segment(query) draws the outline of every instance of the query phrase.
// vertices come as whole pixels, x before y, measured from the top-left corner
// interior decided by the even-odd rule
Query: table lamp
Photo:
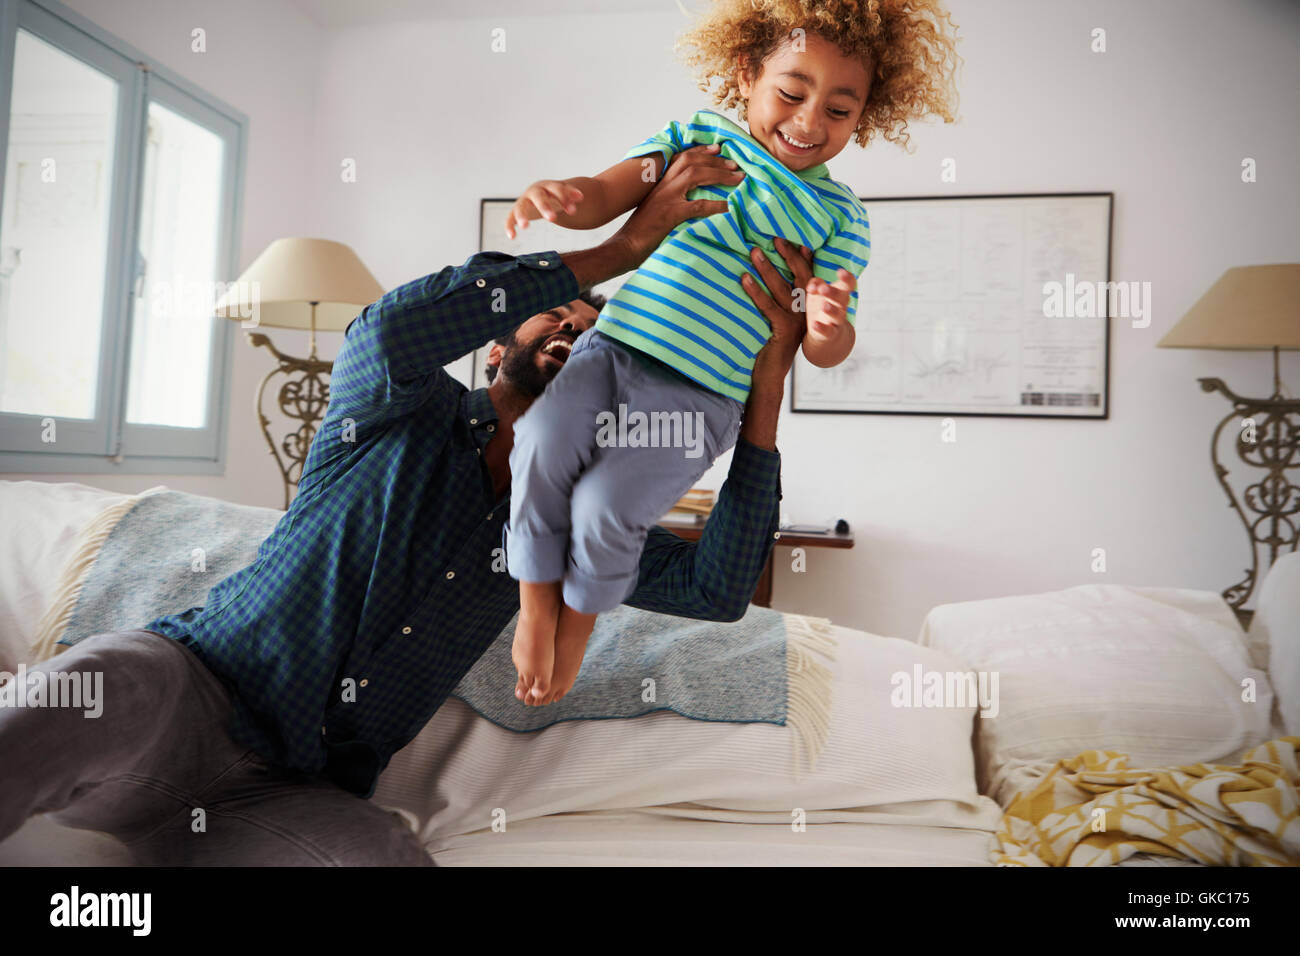
[[[1283,395],[1279,362],[1280,349],[1300,349],[1300,263],[1242,266],[1228,269],[1159,343],[1158,347],[1220,349],[1272,349],[1274,388],[1270,398],[1246,398],[1231,391],[1220,378],[1198,378],[1204,392],[1221,392],[1234,406],[1213,431],[1210,450],[1215,473],[1250,540],[1251,564],[1241,581],[1221,593],[1245,624],[1249,618],[1243,607],[1260,578],[1259,546],[1268,548],[1268,569],[1286,547],[1295,552],[1300,521],[1300,487],[1292,483],[1287,472],[1300,467],[1300,400]],[[1248,515],[1227,480],[1228,469],[1220,463],[1218,452],[1219,437],[1231,420],[1242,419],[1233,444],[1242,463],[1267,472],[1245,488],[1242,494]]]
[[[278,350],[264,333],[248,331],[250,345],[268,348],[278,363],[264,378],[256,391],[254,411],[284,483],[284,509],[289,507],[291,488],[297,485],[307,453],[329,399],[328,378],[334,363],[317,358],[316,331],[343,331],[364,307],[382,297],[385,291],[348,245],[328,240],[309,238],[280,238],[269,245],[215,303],[215,315],[241,322],[244,328],[306,329],[310,331],[310,353],[306,360],[287,355]],[[277,397],[282,414],[302,424],[284,436],[278,450],[270,431],[271,422],[262,411],[264,392],[275,375],[285,376]]]

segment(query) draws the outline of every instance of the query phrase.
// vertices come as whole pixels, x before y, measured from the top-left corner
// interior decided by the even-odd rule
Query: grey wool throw
[[[812,763],[829,729],[830,669],[812,658],[814,653],[834,658],[829,622],[751,605],[745,617],[735,623],[701,621],[650,612],[623,605],[598,617],[575,686],[561,701],[542,707],[527,707],[513,696],[517,677],[511,658],[514,618],[451,693],[485,718],[511,731],[534,732],[562,721],[631,718],[666,709],[693,720],[791,725],[800,732]],[[65,572],[58,599],[42,621],[32,659],[39,660],[94,634],[138,627],[159,615],[203,606],[210,587],[250,563],[284,512],[164,489],[129,498],[102,513],[85,531]]]

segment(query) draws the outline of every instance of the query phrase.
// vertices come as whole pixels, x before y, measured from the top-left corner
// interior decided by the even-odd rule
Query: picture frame
[[[1110,274],[1113,192],[1072,192],[1060,193],[861,198],[871,223],[872,257],[860,280],[854,351],[841,366],[821,370],[797,354],[792,372],[791,411],[796,413],[1071,418],[1106,420],[1109,416]],[[1086,302],[1091,289],[1091,314],[1080,316],[1074,306]]]

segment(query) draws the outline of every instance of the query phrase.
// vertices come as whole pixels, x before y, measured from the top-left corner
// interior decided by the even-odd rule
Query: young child
[[[737,108],[748,132],[716,112],[701,110],[630,149],[621,162],[595,177],[537,182],[518,200],[506,218],[507,236],[539,217],[573,229],[595,229],[639,204],[678,150],[712,143],[739,168],[736,186],[696,187],[687,197],[725,200],[726,212],[682,222],[609,301],[594,326],[571,342],[559,335],[543,349],[565,368],[516,423],[510,460],[513,490],[506,532],[508,571],[520,584],[521,609],[513,646],[518,698],[530,706],[556,701],[572,688],[597,614],[619,605],[636,589],[640,555],[648,530],[737,439],[755,357],[772,332],[739,281],[747,272],[760,281],[749,255],[754,247],[773,254],[777,236],[813,251],[813,280],[795,294],[794,309],[807,312],[802,352],[814,366],[835,367],[855,345],[856,281],[870,258],[870,234],[867,213],[850,188],[830,178],[825,164],[853,140],[864,147],[878,131],[894,142],[908,119],[934,112],[952,123],[946,66],[954,44],[942,29],[939,0],[794,1],[724,0],[678,44],[694,47],[701,89],[721,77],[714,103]],[[779,255],[771,261],[789,282],[793,278]]]

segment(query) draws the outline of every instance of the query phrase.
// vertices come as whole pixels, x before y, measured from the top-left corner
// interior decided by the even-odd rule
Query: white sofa
[[[1248,636],[1216,592],[1090,584],[1050,593],[937,606],[913,641],[836,627],[829,732],[815,768],[791,772],[799,743],[790,726],[702,723],[665,711],[630,720],[572,721],[526,735],[502,729],[453,697],[385,770],[374,800],[405,817],[439,865],[599,864],[988,865],[1003,805],[1054,762],[1089,748],[1122,750],[1152,765],[1232,761],[1259,742],[1300,730],[1298,703],[1300,553],[1279,561],[1259,592],[1260,610]],[[68,482],[0,482],[0,670],[10,670],[29,655],[36,628],[55,600],[54,590],[90,522],[130,497]],[[38,817],[0,846],[0,865],[128,865],[130,854],[109,835],[68,830]],[[972,670],[999,675],[994,706],[899,707],[897,675]],[[496,807],[510,810],[504,833],[492,826]],[[1258,688],[1253,703],[1240,700],[1243,679]],[[1137,857],[1127,865],[1169,865],[1170,859]]]

